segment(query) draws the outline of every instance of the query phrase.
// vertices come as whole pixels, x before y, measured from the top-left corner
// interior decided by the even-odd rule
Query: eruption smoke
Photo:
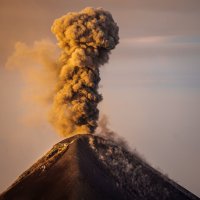
[[[55,20],[52,27],[52,31],[55,35],[58,41],[58,44],[62,51],[59,60],[59,75],[56,89],[56,93],[54,97],[52,109],[50,113],[50,121],[63,136],[71,135],[79,133],[92,133],[96,130],[99,113],[97,106],[102,99],[102,97],[98,92],[98,84],[100,80],[99,71],[99,67],[105,63],[108,62],[110,50],[115,48],[119,41],[118,32],[118,26],[114,21],[110,13],[100,8],[96,9],[92,8],[87,8],[78,13],[73,12]]]
[[[59,50],[53,42],[48,39],[43,39],[38,41],[34,41],[33,44],[27,44],[23,42],[18,41],[15,45],[14,51],[8,58],[5,67],[8,71],[17,72],[20,74],[23,85],[20,92],[21,100],[23,107],[21,114],[22,114],[18,119],[20,123],[23,123],[23,125],[34,127],[46,127],[47,116],[49,112],[49,108],[51,107],[53,99],[55,92],[55,85],[58,78],[59,68],[57,61],[59,54]]]

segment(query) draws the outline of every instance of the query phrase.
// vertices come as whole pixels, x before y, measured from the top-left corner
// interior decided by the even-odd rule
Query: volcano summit
[[[0,200],[41,200],[45,199],[50,200],[113,200],[143,200],[147,199],[156,200],[197,200],[199,198],[189,192],[151,167],[136,155],[128,151],[123,147],[113,141],[94,135],[89,134],[87,135],[78,135],[64,140],[57,144],[45,155],[34,164],[31,168],[24,172],[11,187],[0,196]]]

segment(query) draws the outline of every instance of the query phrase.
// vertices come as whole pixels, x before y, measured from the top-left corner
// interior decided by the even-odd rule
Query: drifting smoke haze
[[[56,20],[55,21],[52,27],[52,31],[56,36],[59,46],[62,50],[59,60],[60,67],[59,78],[57,85],[57,92],[54,97],[53,108],[50,115],[50,121],[63,136],[73,135],[79,133],[92,133],[96,130],[99,113],[97,106],[102,99],[102,97],[98,92],[98,84],[100,80],[99,73],[99,67],[105,63],[108,62],[110,50],[114,48],[118,42],[119,39],[118,34],[118,27],[114,21],[110,13],[101,9],[87,8],[78,13],[70,13]]]
[[[8,59],[6,66],[7,69],[17,69],[21,74],[23,78],[27,84],[30,91],[34,93],[28,95],[35,100],[45,103],[51,103],[54,91],[55,84],[57,79],[59,67],[56,62],[56,56],[58,55],[58,51],[55,45],[51,41],[47,40],[42,40],[40,41],[35,41],[33,45],[29,46],[26,44],[21,42],[17,42],[15,46],[15,51]],[[30,88],[34,88],[34,91],[30,89]]]
[[[6,65],[7,69],[15,72],[19,72],[25,84],[25,88],[22,92],[22,99],[24,104],[29,105],[30,103],[30,108],[24,114],[20,120],[21,121],[32,126],[37,126],[43,124],[43,121],[46,121],[48,115],[48,111],[53,101],[53,97],[55,92],[55,87],[56,81],[58,77],[59,67],[56,60],[59,54],[57,46],[49,40],[44,39],[39,41],[35,41],[32,45],[28,45],[22,42],[17,42],[15,45],[15,49],[12,55],[8,59]]]

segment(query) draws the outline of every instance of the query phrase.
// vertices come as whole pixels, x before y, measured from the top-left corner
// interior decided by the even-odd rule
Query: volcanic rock
[[[57,144],[31,167],[20,176],[13,185],[10,186],[5,192],[0,195],[0,200],[195,200],[200,199],[150,166],[134,153],[131,153],[121,145],[111,140],[101,137],[89,134],[84,135],[77,135],[62,141]]]

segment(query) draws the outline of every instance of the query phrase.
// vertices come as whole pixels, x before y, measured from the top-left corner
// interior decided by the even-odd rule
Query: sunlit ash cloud
[[[68,136],[80,133],[93,133],[96,128],[99,115],[99,111],[97,107],[98,103],[102,100],[102,96],[98,91],[98,84],[100,80],[100,75],[99,70],[100,66],[108,62],[110,51],[115,48],[119,40],[118,31],[118,27],[113,19],[111,14],[101,8],[96,9],[88,7],[77,13],[73,12],[69,13],[54,21],[51,29],[58,41],[58,46],[60,47],[61,51],[59,59],[55,58],[57,51],[56,47],[50,42],[36,42],[32,48],[23,43],[17,43],[14,54],[8,59],[7,66],[19,69],[26,80],[29,81],[41,76],[41,80],[48,80],[46,86],[49,85],[43,91],[45,97],[52,106],[49,112],[49,120],[58,132],[63,136]],[[32,81],[38,85],[42,85],[41,81]],[[44,73],[44,76],[39,75]]]
[[[56,93],[54,97],[53,107],[51,111],[50,119],[52,123],[59,131],[62,135],[66,136],[70,134],[85,133],[92,133],[96,130],[99,113],[97,107],[98,103],[102,100],[102,96],[98,92],[98,84],[100,80],[99,73],[99,67],[108,61],[110,50],[114,48],[119,39],[118,34],[118,27],[114,21],[110,13],[101,9],[87,8],[78,13],[70,13],[56,20],[55,21],[52,27],[52,31],[56,36],[59,46],[62,50],[59,60],[60,68],[59,76]]]

